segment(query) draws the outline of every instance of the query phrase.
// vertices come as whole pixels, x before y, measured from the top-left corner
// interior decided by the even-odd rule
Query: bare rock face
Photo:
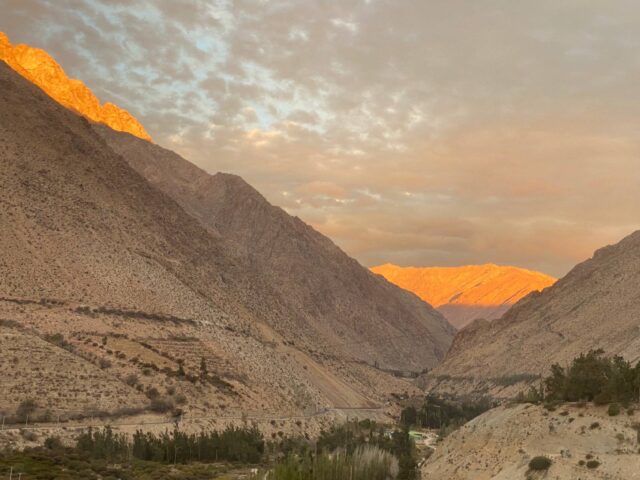
[[[630,235],[617,244],[598,250],[592,258],[578,265],[562,279],[542,292],[530,294],[515,305],[501,318],[490,323],[477,323],[459,332],[444,362],[422,380],[426,387],[443,393],[466,394],[485,392],[497,397],[508,398],[540,375],[546,375],[552,363],[566,364],[581,353],[601,347],[608,354],[619,354],[634,362],[640,360],[640,230]]]
[[[373,272],[381,275],[391,282],[414,293],[427,302],[435,307],[459,330],[475,319],[480,318],[491,320],[498,318],[519,300],[533,291],[543,290],[553,284],[556,279],[545,274],[511,266],[499,266],[491,264],[456,267],[430,267],[426,268],[402,267],[390,264],[386,264],[370,268]]]
[[[171,197],[237,254],[247,269],[255,273],[266,290],[255,292],[257,299],[267,296],[276,299],[282,314],[272,318],[271,327],[297,344],[313,351],[323,344],[329,351],[355,356],[358,360],[386,369],[418,371],[435,366],[445,355],[455,330],[438,312],[414,295],[395,286],[369,271],[344,253],[332,242],[299,219],[272,205],[258,192],[238,176],[220,173],[211,176],[171,151],[96,124],[96,129],[113,149],[127,160],[129,164],[150,182]]]
[[[116,130],[130,133],[140,138],[151,141],[151,138],[142,125],[127,111],[111,103],[101,104],[97,97],[80,80],[68,78],[64,71],[56,61],[45,51],[25,45],[19,45],[13,46],[6,35],[0,31],[0,60],[4,60],[8,65],[21,75],[42,89],[57,102],[95,122],[102,123]]]

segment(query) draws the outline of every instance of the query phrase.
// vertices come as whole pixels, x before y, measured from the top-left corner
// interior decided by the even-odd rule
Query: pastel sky
[[[238,0],[234,1],[156,0],[0,0],[0,27],[14,43],[25,43],[48,50],[71,76],[81,79],[104,101],[113,101],[138,117],[157,143],[177,152],[212,173],[222,171],[240,174],[274,203],[319,229],[366,266],[387,262],[420,266],[484,263],[513,264],[560,276],[601,246],[617,241],[640,227],[640,4],[636,1],[543,0],[529,1],[499,0]]]

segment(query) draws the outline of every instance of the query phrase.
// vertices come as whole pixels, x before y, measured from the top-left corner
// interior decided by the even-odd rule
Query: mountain
[[[396,370],[415,370],[432,366],[443,357],[453,335],[452,327],[427,304],[367,271],[317,232],[268,203],[240,178],[228,175],[210,176],[173,154],[141,139],[95,125],[55,102],[0,61],[0,251],[9,253],[0,257],[0,365],[10,366],[8,387],[0,391],[0,412],[12,413],[21,401],[37,398],[43,413],[79,415],[172,405],[195,415],[253,411],[289,413],[335,408],[374,407],[387,401],[392,393],[416,390],[412,385],[373,366]],[[168,184],[195,190],[204,203],[199,213],[194,205],[189,210],[141,176],[96,133],[98,129],[151,153],[160,173],[170,158],[179,162],[176,179],[196,170],[202,183]],[[29,374],[18,376],[12,364]],[[285,284],[286,272],[291,272],[292,280]]]
[[[481,391],[503,399],[512,396],[526,384],[547,373],[552,363],[566,364],[581,353],[601,347],[608,354],[619,354],[634,362],[640,360],[640,230],[630,235],[617,244],[597,250],[592,258],[578,265],[556,283],[542,292],[534,292],[521,300],[499,319],[492,322],[476,321],[458,333],[443,363],[422,379],[422,384],[429,389],[458,395]]]
[[[542,273],[509,266],[499,266],[491,264],[454,267],[430,267],[424,268],[402,267],[391,264],[386,264],[370,268],[373,272],[381,275],[391,282],[414,293],[437,309],[456,327],[460,329],[477,318],[492,320],[498,318],[519,300],[533,291],[544,290],[557,280]]]
[[[284,309],[287,318],[271,325],[282,335],[309,349],[315,349],[320,340],[367,362],[387,369],[419,371],[426,367],[435,366],[444,356],[455,331],[441,315],[415,296],[373,274],[343,252],[332,242],[299,219],[272,205],[252,187],[239,177],[221,173],[210,175],[173,152],[96,124],[96,129],[113,149],[129,162],[131,166],[150,182],[172,198],[210,230],[217,233],[246,263],[248,269],[261,274]]]
[[[151,138],[142,125],[127,111],[109,102],[102,104],[86,85],[79,80],[69,78],[57,62],[45,51],[22,44],[13,46],[6,35],[0,31],[0,58],[26,79],[38,86],[59,103],[68,108],[93,121],[105,124],[116,130],[130,133],[149,142]]]

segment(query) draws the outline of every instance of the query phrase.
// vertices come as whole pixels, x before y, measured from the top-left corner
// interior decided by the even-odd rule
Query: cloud
[[[560,275],[601,245],[616,241],[640,224],[640,146],[637,137],[640,102],[637,93],[640,6],[630,0],[585,3],[573,0],[518,2],[348,0],[333,2],[271,0],[197,1],[0,0],[3,13],[0,26],[15,41],[48,49],[71,75],[82,79],[103,99],[122,105],[139,117],[153,138],[210,171],[228,171],[241,174],[274,202],[318,228],[365,264],[387,262],[420,265],[490,262],[515,264]]]

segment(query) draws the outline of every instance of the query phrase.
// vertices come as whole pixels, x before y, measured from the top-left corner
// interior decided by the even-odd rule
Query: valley
[[[343,19],[338,5],[281,14],[293,6],[263,2],[254,14],[240,13],[248,5],[180,5],[154,1],[133,13],[129,3],[77,2],[78,14],[60,3],[68,17],[40,35],[60,56],[0,34],[0,478],[24,480],[243,480],[640,480],[640,243],[636,141],[624,137],[628,123],[607,136],[585,112],[603,107],[593,100],[549,118],[531,109],[531,118],[515,120],[521,88],[490,93],[489,84],[516,81],[533,62],[518,59],[521,71],[483,83],[483,74],[445,91],[424,82],[452,55],[421,55],[402,68],[403,56],[385,46],[397,35],[429,48],[442,48],[435,38],[414,39],[413,11],[398,5],[381,18],[369,17],[351,6]],[[2,6],[18,24],[51,9],[51,2],[20,5]],[[509,98],[488,120],[465,115],[477,81],[482,112],[502,98]],[[480,69],[513,46],[489,37],[490,53],[477,60]],[[316,54],[320,72],[296,48],[335,42],[339,43]],[[539,47],[560,40],[534,28],[524,36]],[[597,57],[569,47],[558,66]],[[244,28],[243,22],[277,21],[277,33]],[[303,30],[295,25],[322,12],[334,15]],[[362,50],[359,37],[376,32],[375,52]],[[382,28],[404,12],[407,30]],[[624,75],[612,74],[596,83],[603,88]],[[496,20],[505,9],[497,8],[480,23]],[[431,30],[436,37],[450,28],[444,22]],[[392,93],[383,85],[398,80],[402,88]],[[385,7],[364,2],[362,12]],[[556,105],[550,93],[539,105]],[[61,38],[67,20],[76,26]],[[570,168],[560,158],[581,160]],[[85,45],[100,45],[94,57]],[[478,12],[465,8],[469,23]],[[12,27],[11,37],[26,38]],[[375,67],[376,54],[387,59]]]

